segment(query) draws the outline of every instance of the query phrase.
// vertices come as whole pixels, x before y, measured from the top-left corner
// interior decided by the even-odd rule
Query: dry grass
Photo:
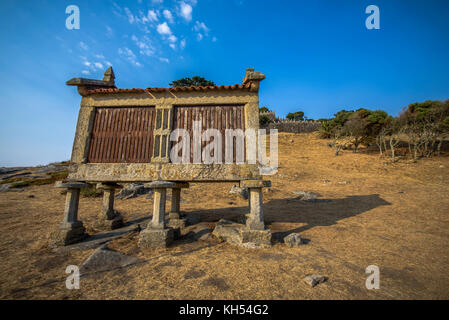
[[[278,174],[270,178],[274,187],[264,193],[264,206],[266,222],[276,236],[292,231],[299,232],[309,243],[297,249],[289,249],[279,242],[269,249],[254,250],[237,248],[224,243],[179,241],[168,249],[141,251],[137,246],[137,233],[130,234],[109,244],[111,248],[130,255],[138,256],[146,262],[125,268],[96,274],[81,278],[81,290],[66,290],[65,285],[65,267],[70,264],[80,265],[94,250],[55,254],[46,247],[47,236],[61,221],[65,197],[50,185],[26,187],[24,192],[0,193],[0,256],[2,263],[0,274],[0,298],[38,299],[250,299],[449,299],[449,277],[447,273],[449,253],[449,158],[444,157],[421,160],[416,163],[403,160],[394,164],[373,154],[354,154],[350,151],[343,151],[341,156],[335,158],[326,141],[319,139],[313,134],[279,134],[280,168]],[[195,184],[183,194],[182,209],[187,212],[199,212],[203,220],[213,224],[221,218],[234,219],[246,212],[247,201],[228,194],[231,184]],[[116,201],[116,207],[128,221],[150,215],[152,202],[144,197]],[[94,233],[93,223],[101,204],[101,198],[81,198],[79,214],[89,232]],[[365,285],[365,268],[372,263],[380,267],[380,290],[366,290]],[[294,190],[307,190],[315,192],[332,201],[312,203],[294,199]],[[313,272],[329,277],[328,281],[311,289],[302,279]]]

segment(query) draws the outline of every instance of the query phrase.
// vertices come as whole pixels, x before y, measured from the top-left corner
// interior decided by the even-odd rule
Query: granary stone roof
[[[226,85],[200,86],[174,87],[163,88],[155,87],[149,87],[144,89],[140,88],[133,88],[129,89],[123,88],[117,88],[115,85],[115,76],[111,66],[105,72],[103,80],[98,80],[82,78],[72,78],[66,82],[67,85],[76,86],[78,87],[78,92],[83,96],[94,94],[128,93],[143,93],[180,92],[205,91],[222,91],[237,90],[258,91],[260,81],[265,79],[265,75],[259,72],[255,72],[252,68],[247,68],[242,84],[238,84],[225,86]]]
[[[245,84],[238,84],[227,86],[223,85],[217,86],[198,86],[176,87],[163,88],[155,87],[149,87],[145,89],[135,88],[130,89],[118,88],[99,88],[88,90],[87,89],[86,94],[111,93],[140,93],[149,92],[153,93],[164,92],[175,92],[198,91],[226,90],[243,90],[245,89],[250,90],[251,86],[251,83],[247,83]]]

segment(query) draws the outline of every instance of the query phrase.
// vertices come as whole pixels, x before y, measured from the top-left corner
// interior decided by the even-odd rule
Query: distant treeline
[[[321,122],[320,137],[333,139],[331,146],[335,148],[335,154],[338,155],[340,150],[351,144],[353,151],[357,152],[358,147],[363,144],[368,146],[375,143],[381,155],[390,149],[392,160],[395,161],[395,149],[404,141],[409,156],[416,160],[419,157],[428,157],[440,154],[443,141],[449,137],[449,101],[429,100],[421,103],[414,103],[403,109],[397,117],[390,116],[383,110],[372,111],[362,108],[355,111],[342,110],[335,114],[334,118],[317,120]]]

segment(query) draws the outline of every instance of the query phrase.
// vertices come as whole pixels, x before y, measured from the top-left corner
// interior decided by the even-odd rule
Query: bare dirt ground
[[[47,247],[47,239],[51,231],[56,229],[61,221],[65,197],[51,185],[25,187],[23,192],[0,192],[0,299],[211,299],[449,299],[449,160],[447,156],[420,160],[416,163],[403,159],[393,164],[386,158],[381,158],[375,153],[344,151],[336,158],[332,149],[327,146],[328,141],[316,138],[316,133],[308,134],[279,134],[279,173],[268,178],[272,181],[272,188],[264,193],[264,209],[266,222],[276,237],[287,232],[298,232],[310,242],[292,250],[278,241],[269,249],[245,249],[232,246],[226,243],[180,240],[167,249],[141,251],[137,246],[137,231],[111,242],[108,247],[126,254],[139,257],[143,262],[127,267],[81,277],[80,290],[67,290],[65,284],[67,265],[80,265],[94,250],[75,251],[56,253]],[[233,220],[247,211],[247,201],[228,193],[232,184],[195,184],[183,194],[182,210],[188,213],[195,212],[200,213],[202,221],[210,222],[212,227],[221,218]],[[151,215],[152,201],[143,197],[116,201],[116,207],[128,222]],[[80,199],[79,216],[90,233],[96,233],[92,226],[101,205],[101,198],[82,198]],[[376,264],[380,269],[380,290],[366,290],[365,267]],[[308,202],[296,199],[295,190],[306,190],[318,193],[330,202]],[[312,288],[302,280],[308,274],[321,274],[329,277],[328,281]]]

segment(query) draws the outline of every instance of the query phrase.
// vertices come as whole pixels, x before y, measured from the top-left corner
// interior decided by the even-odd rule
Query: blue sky
[[[0,5],[0,107],[0,166],[35,165],[69,159],[74,135],[80,99],[75,87],[65,87],[65,81],[73,77],[101,78],[105,69],[111,64],[114,68],[117,86],[126,88],[155,86],[166,87],[170,81],[187,76],[200,75],[219,84],[241,83],[246,68],[251,67],[266,74],[267,78],[261,83],[260,104],[275,110],[279,116],[302,109],[309,118],[329,117],[339,110],[356,108],[383,109],[394,115],[409,103],[431,99],[449,99],[449,0],[359,1],[355,0],[325,1],[200,0],[66,1],[25,1],[1,0]],[[380,8],[380,30],[368,30],[365,26],[365,8],[372,3]],[[67,5],[77,5],[80,10],[80,30],[68,30],[65,25]]]

